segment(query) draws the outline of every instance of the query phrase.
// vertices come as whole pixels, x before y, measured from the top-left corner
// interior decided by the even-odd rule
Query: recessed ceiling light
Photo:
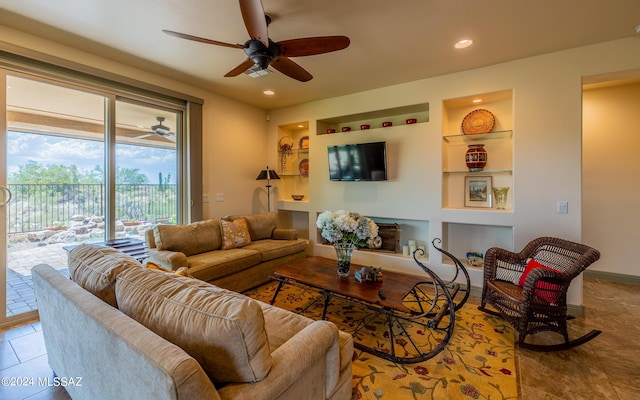
[[[304,128],[304,125],[300,124],[299,123],[298,128]]]
[[[466,48],[472,45],[473,44],[473,40],[469,39],[464,39],[459,41],[453,46],[457,49],[461,49]]]
[[[268,96],[272,96],[276,94],[275,93],[273,90],[267,90],[263,91],[264,94]]]
[[[481,103],[483,100],[480,98],[475,98],[477,99],[473,99],[472,102],[478,104],[476,103]]]

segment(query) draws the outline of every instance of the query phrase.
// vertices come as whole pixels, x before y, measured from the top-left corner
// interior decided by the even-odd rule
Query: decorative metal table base
[[[354,347],[384,359],[400,364],[422,362],[435,356],[445,348],[452,336],[455,324],[455,312],[463,306],[470,294],[470,281],[468,273],[463,265],[456,257],[436,246],[436,240],[439,244],[441,239],[434,239],[433,246],[452,260],[456,267],[455,276],[449,281],[444,281],[434,272],[417,259],[417,254],[423,250],[417,249],[413,256],[414,260],[430,278],[418,283],[410,289],[404,300],[411,312],[400,311],[393,308],[381,306],[372,301],[366,301],[328,290],[319,290],[324,300],[322,319],[326,319],[327,309],[334,297],[363,307],[373,312],[364,318],[351,334],[356,339],[372,320],[382,316],[385,320],[387,329],[388,350],[380,342],[377,348],[368,346],[354,339]],[[275,277],[280,282],[271,301],[273,305],[283,284],[298,284],[304,287],[309,287],[303,283]],[[466,281],[464,286],[455,281],[461,271]],[[405,350],[405,354],[396,354],[396,344]],[[317,300],[306,306],[305,310],[317,302]],[[415,338],[413,332],[419,332],[419,338]],[[406,348],[410,349],[415,353],[407,354]],[[416,339],[423,339],[422,344]],[[385,295],[381,292],[380,297]]]

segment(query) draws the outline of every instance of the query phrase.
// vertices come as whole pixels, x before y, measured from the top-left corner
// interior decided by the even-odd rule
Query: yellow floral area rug
[[[515,362],[514,332],[512,327],[499,318],[480,312],[475,305],[467,304],[456,312],[453,334],[445,349],[426,361],[403,364],[387,360],[357,349],[354,350],[352,370],[352,400],[363,399],[435,399],[519,399]],[[409,355],[410,346],[405,339],[404,330],[420,345],[433,346],[445,336],[444,332],[425,328],[425,324],[406,322],[389,330],[386,318],[354,303],[333,297],[328,307],[326,319],[336,324],[340,329],[354,335],[354,341],[362,343],[377,350],[388,352],[390,333],[395,339],[395,355]],[[324,303],[322,295],[315,290],[287,284],[282,287],[273,305],[318,320],[322,318]],[[268,303],[272,300],[278,283],[271,282],[244,293],[250,297]],[[448,326],[446,316],[441,324]]]

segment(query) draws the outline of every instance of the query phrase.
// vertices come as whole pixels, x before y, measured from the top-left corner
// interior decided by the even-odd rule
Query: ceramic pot
[[[468,149],[465,156],[465,160],[467,166],[471,172],[478,171],[482,171],[485,166],[487,162],[487,153],[484,148],[484,144],[471,144],[473,145],[468,145]]]

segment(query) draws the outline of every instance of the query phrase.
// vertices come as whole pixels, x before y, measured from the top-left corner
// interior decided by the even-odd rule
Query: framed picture
[[[465,201],[464,203],[465,207],[480,207],[491,208],[492,206],[491,197],[492,189],[492,176],[465,176]]]

